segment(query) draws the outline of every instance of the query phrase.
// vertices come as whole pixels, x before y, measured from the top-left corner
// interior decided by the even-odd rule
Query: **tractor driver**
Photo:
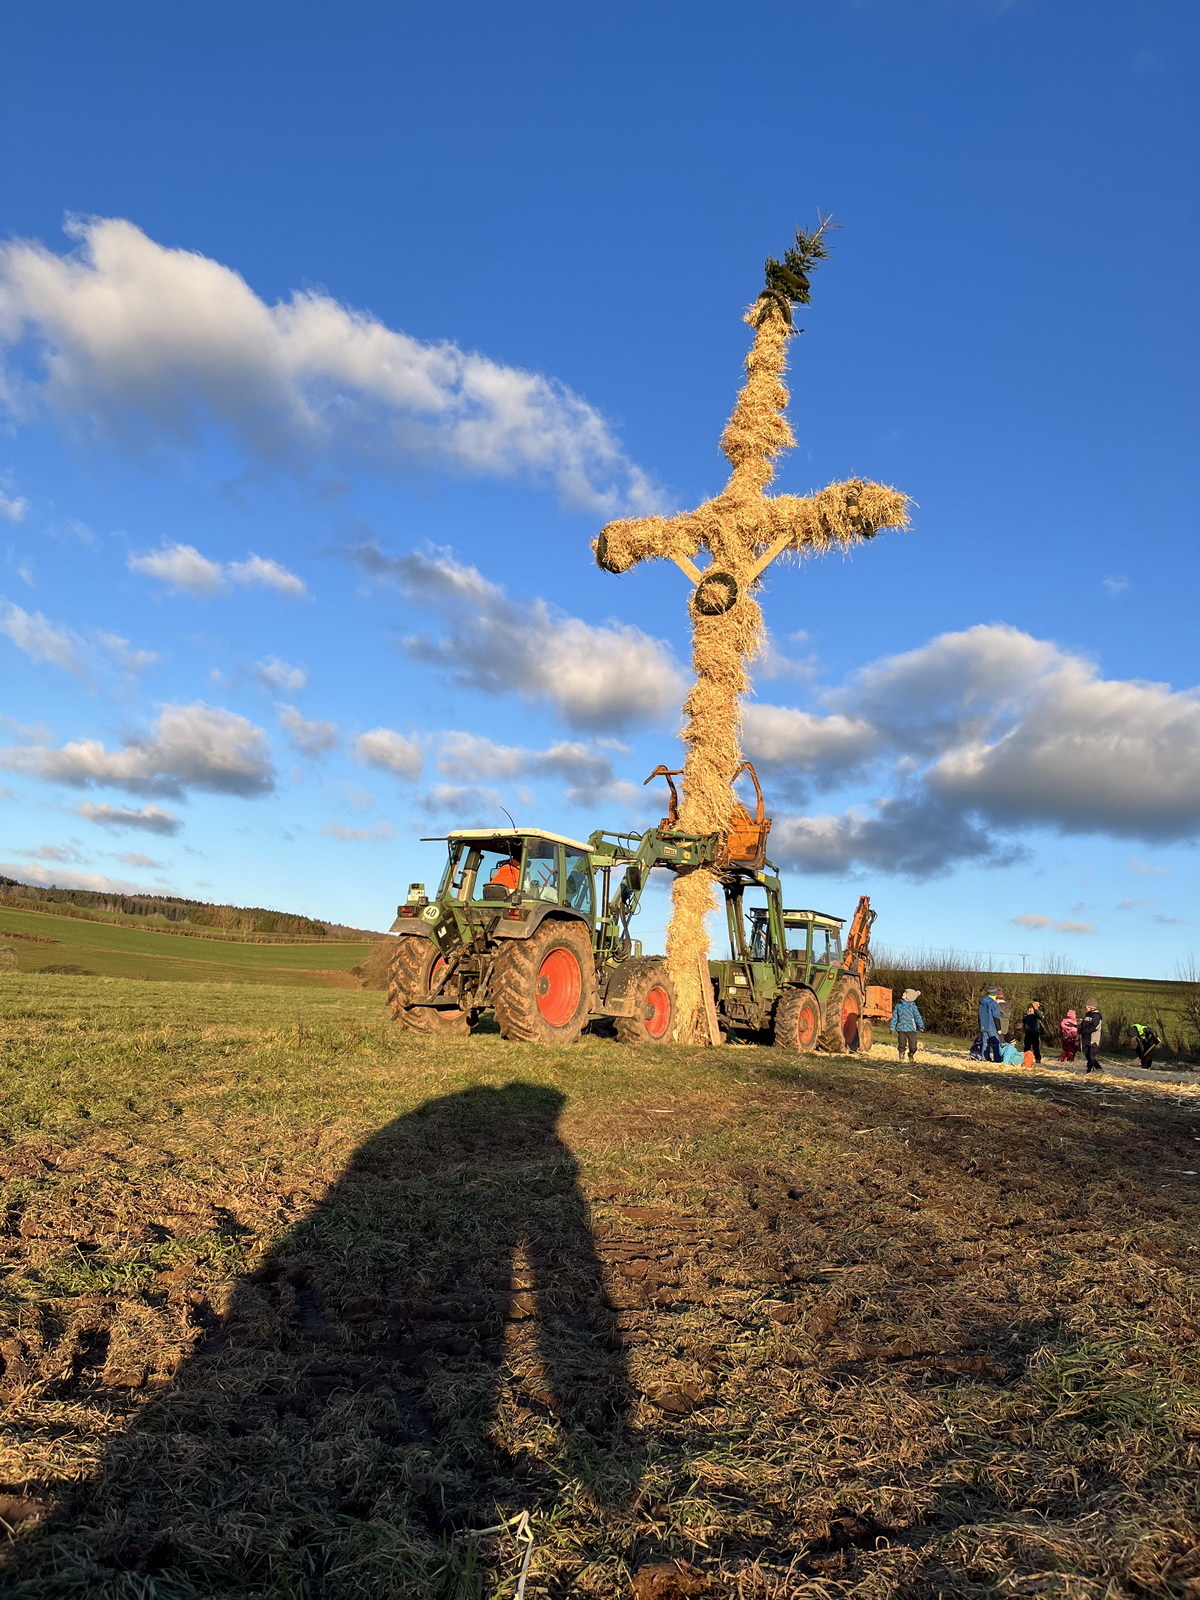
[[[519,887],[520,879],[520,863],[517,857],[510,855],[499,863],[488,883],[500,885],[507,891],[511,893]]]

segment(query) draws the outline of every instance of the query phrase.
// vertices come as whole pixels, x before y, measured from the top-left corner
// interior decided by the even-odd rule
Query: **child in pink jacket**
[[[1063,1048],[1059,1058],[1059,1062],[1074,1062],[1079,1043],[1078,1025],[1074,1009],[1069,1009],[1060,1023],[1060,1035]]]

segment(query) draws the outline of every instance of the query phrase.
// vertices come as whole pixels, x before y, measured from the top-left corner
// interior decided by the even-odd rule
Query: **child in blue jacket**
[[[908,1059],[915,1060],[917,1052],[917,1033],[924,1031],[924,1023],[916,1003],[920,992],[910,988],[904,991],[900,1000],[896,1003],[890,1022],[891,1031],[896,1035],[900,1061],[905,1060],[907,1051]]]

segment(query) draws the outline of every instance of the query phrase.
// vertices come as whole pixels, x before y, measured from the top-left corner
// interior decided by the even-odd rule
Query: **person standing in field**
[[[1079,1020],[1078,1029],[1079,1039],[1084,1051],[1086,1064],[1085,1073],[1102,1070],[1098,1057],[1099,1050],[1102,1039],[1102,1016],[1095,1001],[1089,1000],[1084,1016]]]
[[[994,992],[1000,1016],[999,1025],[999,1032],[1002,1038],[1010,1034],[1012,1002],[1006,998],[1003,988],[997,987]]]
[[[1041,1039],[1045,1025],[1045,1018],[1040,1008],[1040,1001],[1032,1000],[1023,1018],[1024,1042],[1024,1050],[1027,1055],[1031,1053],[1036,1064],[1041,1064]]]
[[[1059,1059],[1060,1062],[1073,1062],[1079,1045],[1079,1029],[1075,1010],[1070,1008],[1060,1022],[1059,1027],[1062,1049]]]
[[[978,1011],[980,1032],[983,1038],[983,1050],[982,1059],[997,1062],[1001,1060],[999,1036],[1001,1013],[995,988],[988,988],[981,998]]]
[[[919,1032],[925,1031],[922,1017],[916,1003],[921,992],[910,988],[904,990],[900,1000],[896,1003],[890,1022],[890,1029],[896,1036],[900,1061],[904,1061],[907,1055],[910,1060],[916,1060]]]
[[[1133,1029],[1135,1048],[1140,1068],[1150,1068],[1153,1064],[1153,1057],[1160,1043],[1159,1036],[1150,1026],[1134,1023]]]

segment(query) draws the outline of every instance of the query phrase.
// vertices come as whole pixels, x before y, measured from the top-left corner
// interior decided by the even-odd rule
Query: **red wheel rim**
[[[797,1034],[798,1042],[803,1046],[809,1046],[814,1040],[818,1030],[818,1025],[816,1011],[811,1002],[807,1001],[800,1005],[797,1021]]]
[[[647,993],[645,1005],[645,1025],[647,1033],[655,1039],[662,1038],[669,1028],[671,1017],[671,1006],[669,994],[659,985],[654,985]]]
[[[841,1015],[842,1032],[847,1044],[852,1044],[857,1040],[859,1015],[857,999],[852,996],[847,996],[843,1003]]]
[[[536,999],[540,1016],[552,1027],[562,1027],[573,1019],[578,1008],[582,990],[582,977],[578,959],[571,950],[560,947],[550,951],[541,963],[536,984]]]
[[[434,960],[430,967],[427,979],[427,991],[432,991],[446,964],[444,959],[439,954]]]

